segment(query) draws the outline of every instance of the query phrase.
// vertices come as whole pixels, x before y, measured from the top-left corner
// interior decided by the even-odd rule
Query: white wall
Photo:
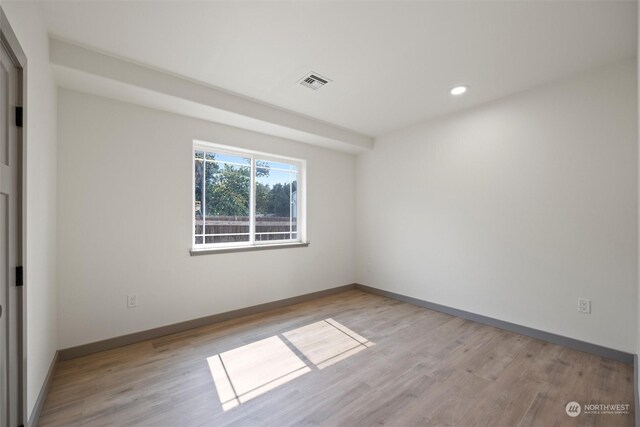
[[[636,339],[634,331],[638,276],[638,192],[637,77],[635,59],[596,70],[488,104],[385,135],[376,141],[374,151],[358,156],[357,169],[358,264],[357,275],[359,283],[633,353]],[[592,315],[577,313],[578,297],[592,299]]]
[[[3,2],[2,7],[28,59],[27,81],[26,140],[27,153],[26,158],[27,174],[26,178],[27,206],[26,233],[26,282],[25,289],[27,301],[27,411],[31,413],[57,348],[56,261],[56,162],[57,91],[49,63],[48,38],[39,6],[31,2]]]
[[[222,312],[347,284],[354,283],[355,156],[333,151],[72,91],[61,89],[59,93],[59,247],[59,347],[64,348]],[[197,139],[306,159],[308,174],[308,228],[310,247],[190,257],[189,251],[191,239],[192,139]],[[125,296],[129,293],[138,293],[139,307],[126,309]]]

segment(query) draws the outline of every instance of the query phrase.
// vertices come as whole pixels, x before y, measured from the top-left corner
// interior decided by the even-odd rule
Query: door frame
[[[22,128],[17,128],[18,160],[21,170],[19,175],[18,190],[18,202],[19,208],[17,242],[18,247],[16,257],[17,265],[23,265],[23,286],[16,288],[16,303],[18,311],[17,320],[17,334],[18,376],[17,425],[26,425],[28,420],[27,413],[27,343],[26,336],[27,316],[26,289],[28,281],[28,268],[26,258],[27,227],[26,216],[27,209],[26,196],[27,149],[26,140],[28,119],[27,98],[27,58],[1,6],[0,7],[0,41],[9,54],[17,69],[18,73],[17,104],[22,106],[23,114]]]

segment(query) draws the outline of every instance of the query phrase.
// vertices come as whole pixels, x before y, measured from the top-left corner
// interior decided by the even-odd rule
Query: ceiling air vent
[[[314,72],[312,72],[307,74],[297,82],[300,84],[311,89],[316,90],[332,81],[327,78],[321,76]]]

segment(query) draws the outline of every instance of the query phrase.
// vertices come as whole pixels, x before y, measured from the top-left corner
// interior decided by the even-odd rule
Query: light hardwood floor
[[[383,424],[398,426],[571,426],[576,425],[633,426],[633,370],[631,366],[357,290],[156,339],[59,363],[40,420],[40,426],[309,426],[367,426]],[[584,415],[571,419],[565,412],[565,404],[571,401],[582,403],[630,403],[630,415]]]

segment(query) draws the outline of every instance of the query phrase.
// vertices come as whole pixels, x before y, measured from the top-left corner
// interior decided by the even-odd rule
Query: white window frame
[[[306,161],[301,159],[218,144],[194,139],[191,154],[192,171],[191,176],[192,187],[191,194],[191,215],[192,219],[191,232],[191,252],[206,252],[218,250],[232,249],[269,248],[267,247],[289,246],[293,244],[307,244],[306,221]],[[250,175],[249,242],[238,242],[199,244],[195,243],[195,231],[196,221],[194,212],[195,206],[195,151],[213,152],[225,155],[249,157],[251,170]],[[255,217],[256,213],[255,200],[256,179],[255,175],[256,165],[256,160],[262,160],[283,163],[295,164],[298,170],[297,175],[297,239],[255,241]],[[203,205],[203,214],[206,215],[205,209]]]

